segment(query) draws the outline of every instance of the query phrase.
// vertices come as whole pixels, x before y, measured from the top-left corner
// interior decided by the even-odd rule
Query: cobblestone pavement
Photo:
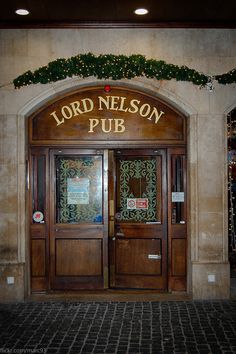
[[[145,302],[61,302],[30,302],[0,305],[0,353],[102,353],[119,354],[132,353],[155,353],[187,353],[191,354],[198,353],[236,353],[236,301],[179,301]]]

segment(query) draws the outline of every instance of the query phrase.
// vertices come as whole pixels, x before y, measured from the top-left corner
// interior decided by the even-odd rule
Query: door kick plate
[[[162,258],[160,254],[155,255],[157,254],[149,254],[148,257],[148,259],[155,259],[160,260]]]

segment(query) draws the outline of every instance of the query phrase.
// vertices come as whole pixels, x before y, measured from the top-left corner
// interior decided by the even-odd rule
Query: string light
[[[229,113],[227,119],[227,127],[228,149],[228,218],[229,240],[229,251],[231,259],[232,255],[236,256],[236,233],[235,235],[236,227],[236,217],[235,219],[236,211],[236,205],[235,201],[236,197],[236,187],[235,189],[236,183],[236,109],[235,109]]]

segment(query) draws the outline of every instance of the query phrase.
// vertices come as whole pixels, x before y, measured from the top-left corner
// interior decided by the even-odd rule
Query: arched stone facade
[[[230,290],[230,279],[228,257],[227,213],[227,150],[226,117],[228,112],[236,106],[235,97],[235,85],[222,86],[216,84],[213,92],[196,88],[192,84],[172,81],[164,82],[142,78],[125,80],[115,84],[135,88],[141,91],[150,92],[180,111],[187,117],[188,124],[187,131],[189,214],[188,237],[188,293],[197,299],[205,299],[228,298]],[[93,78],[81,80],[73,78],[45,86],[37,85],[17,90],[6,88],[1,88],[1,137],[2,181],[1,200],[2,216],[1,235],[1,270],[0,279],[2,287],[1,300],[21,300],[29,294],[29,261],[27,199],[25,189],[27,174],[26,168],[28,136],[26,132],[27,118],[36,110],[50,100],[82,86],[97,84],[101,82]],[[206,71],[210,67],[213,71],[212,61],[219,72],[230,69],[234,59],[233,47],[235,30],[223,31],[217,30],[211,31],[179,30],[175,38],[175,48],[180,59],[186,58],[186,64],[199,67]],[[161,30],[159,36],[155,30],[145,30],[141,39],[146,56],[159,55],[151,44],[154,38],[161,49],[160,53],[170,62],[175,59],[167,43],[174,30]],[[47,36],[48,31],[40,31],[36,34],[42,39],[41,45],[44,55],[42,62],[46,63],[54,56],[69,56],[66,45],[61,53],[58,44],[58,32],[50,30],[52,37]],[[7,82],[13,77],[27,69],[31,47],[27,53],[25,58],[21,57],[22,53],[13,53],[6,45],[1,61],[4,68],[8,57],[18,63],[17,69],[6,65],[7,69],[2,76],[2,81]],[[82,41],[90,35],[89,31],[78,32],[70,31],[72,35],[69,41]],[[212,44],[215,39],[220,43],[228,43],[226,47],[222,47],[221,58],[227,57],[228,64],[223,63]],[[30,36],[30,42],[33,47],[36,32],[30,30],[18,31],[18,35]],[[192,47],[192,38],[202,40],[205,50],[201,52]],[[8,30],[2,33],[3,43],[14,39],[15,32]],[[112,44],[112,35],[101,31],[94,37],[104,35]],[[114,34],[119,46],[125,42],[119,38],[119,34],[116,30]],[[13,285],[7,284],[6,279],[14,275],[15,281]],[[47,49],[54,43],[55,54],[47,53]],[[133,31],[127,31],[130,40],[136,36]],[[126,43],[122,49],[128,53],[134,47],[128,48]],[[215,275],[215,282],[209,282],[208,275]],[[37,59],[33,59],[32,67],[39,65]],[[96,38],[93,38],[93,45],[96,50]],[[63,31],[59,33],[61,41],[64,33]],[[103,50],[106,45],[104,40],[103,45]],[[84,50],[90,50],[89,45]]]

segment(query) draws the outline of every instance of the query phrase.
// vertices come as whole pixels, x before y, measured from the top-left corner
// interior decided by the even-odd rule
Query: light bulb
[[[139,8],[137,9],[133,12],[137,15],[144,15],[148,13],[148,10],[144,8]]]
[[[26,9],[18,9],[14,12],[19,15],[24,15],[22,16],[27,15],[29,14],[29,11]]]

